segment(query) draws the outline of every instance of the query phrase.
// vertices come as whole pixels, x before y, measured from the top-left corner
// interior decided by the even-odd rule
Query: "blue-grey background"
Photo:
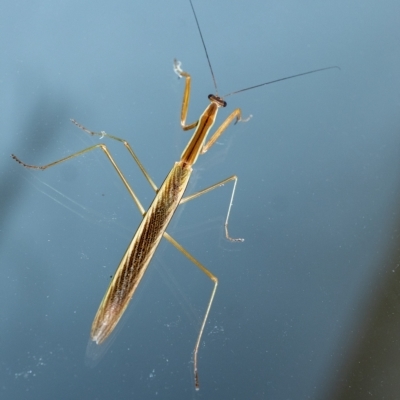
[[[69,123],[71,117],[93,130],[103,130],[128,140],[157,184],[161,183],[191,135],[180,130],[179,119],[184,82],[173,73],[172,60],[176,56],[194,79],[188,122],[195,120],[207,104],[207,97],[214,89],[189,1],[83,1],[15,0],[0,4],[0,397],[6,399],[192,399],[282,399],[395,398],[400,386],[399,257],[400,153],[400,3],[396,1],[262,1],[194,0],[221,94],[256,84],[326,66],[339,65],[342,71],[332,70],[271,85],[227,98],[229,108],[220,112],[219,121],[237,106],[253,119],[229,128],[210,152],[198,159],[189,193],[236,173],[239,180],[230,222],[232,236],[245,237],[244,244],[226,242],[223,225],[232,185],[228,185],[180,207],[168,231],[217,276],[220,283],[199,353],[200,393],[193,389],[192,350],[212,286],[209,280],[167,242],[160,246],[114,340],[98,366],[90,370],[84,362],[91,322],[109,281],[140,220],[140,214],[103,154],[99,150],[44,172],[24,169],[10,158],[11,152],[31,164],[44,164],[99,142]],[[146,207],[154,195],[121,144],[106,143]]]

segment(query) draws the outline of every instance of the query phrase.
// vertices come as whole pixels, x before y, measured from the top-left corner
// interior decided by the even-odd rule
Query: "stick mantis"
[[[13,154],[13,159],[27,168],[44,170],[97,149],[101,149],[110,162],[141,213],[143,218],[126,251],[123,256],[94,318],[91,329],[91,340],[98,345],[102,344],[110,335],[120,320],[143,276],[160,242],[163,237],[195,264],[214,284],[199,331],[193,353],[194,376],[195,388],[199,390],[198,365],[198,352],[204,330],[218,285],[218,278],[204,266],[165,231],[175,211],[179,205],[194,199],[229,182],[234,182],[225,221],[225,235],[228,240],[240,243],[243,239],[230,238],[228,228],[229,219],[238,178],[234,175],[191,195],[183,197],[195,164],[199,156],[208,151],[232,122],[247,122],[251,117],[244,119],[239,108],[235,109],[216,130],[207,142],[207,138],[216,120],[219,108],[227,106],[224,97],[257,87],[308,74],[337,67],[327,67],[279,79],[233,92],[223,97],[218,95],[216,82],[192,1],[189,0],[202,41],[214,83],[216,93],[208,96],[209,104],[196,122],[187,124],[186,120],[189,106],[191,90],[191,76],[181,69],[181,63],[174,59],[174,71],[181,78],[185,78],[185,84],[181,112],[181,126],[183,130],[195,130],[180,158],[173,166],[161,186],[157,187],[127,141],[104,132],[92,132],[74,120],[70,120],[78,127],[91,135],[103,137],[122,143],[130,154],[156,194],[150,207],[146,210],[115,161],[105,144],[96,144],[51,163],[40,166],[26,164]]]

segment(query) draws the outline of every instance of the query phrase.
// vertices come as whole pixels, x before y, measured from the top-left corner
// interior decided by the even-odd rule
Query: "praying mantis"
[[[74,120],[71,120],[77,127],[90,134],[122,143],[134,160],[156,194],[147,211],[143,206],[105,144],[99,143],[45,165],[39,166],[27,164],[14,155],[11,157],[26,168],[44,170],[97,149],[101,150],[110,162],[141,213],[143,218],[126,251],[121,260],[97,311],[92,324],[90,336],[95,345],[101,345],[112,333],[126,309],[148,266],[162,238],[164,238],[196,265],[211,281],[213,286],[195,344],[193,354],[194,382],[196,390],[199,389],[198,364],[198,351],[218,285],[218,278],[176,241],[166,230],[178,206],[228,183],[232,181],[233,185],[225,221],[225,234],[227,239],[234,242],[240,242],[244,239],[230,237],[228,229],[229,220],[238,178],[234,175],[191,195],[184,197],[185,192],[195,164],[199,156],[211,149],[218,139],[232,123],[247,122],[251,117],[243,118],[240,108],[235,109],[215,131],[213,135],[208,139],[209,134],[216,120],[219,109],[228,106],[224,98],[230,95],[279,81],[338,67],[327,67],[279,79],[243,89],[224,96],[219,96],[213,71],[194,8],[191,0],[189,0],[204,47],[214,83],[216,93],[208,96],[209,103],[196,122],[186,124],[191,92],[191,75],[182,70],[180,61],[174,60],[174,70],[177,75],[185,80],[185,84],[181,112],[181,126],[184,131],[195,130],[180,158],[173,166],[160,187],[155,184],[128,142],[105,132],[93,132]]]

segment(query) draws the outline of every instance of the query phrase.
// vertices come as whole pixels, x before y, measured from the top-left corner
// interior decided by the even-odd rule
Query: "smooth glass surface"
[[[6,399],[344,399],[395,398],[399,391],[400,351],[399,216],[400,194],[400,3],[396,1],[261,1],[193,0],[221,94],[313,69],[336,65],[341,68],[278,83],[226,98],[229,107],[219,113],[219,122],[238,106],[251,121],[230,127],[206,155],[199,157],[188,193],[192,193],[236,173],[239,179],[230,222],[230,235],[245,238],[245,243],[231,243],[225,240],[223,226],[232,185],[227,185],[180,207],[167,231],[219,278],[219,286],[199,353],[200,392],[194,392],[192,350],[213,284],[171,245],[162,242],[111,346],[95,368],[85,367],[85,352],[92,320],[110,279],[140,221],[140,215],[114,170],[99,150],[43,172],[24,169],[9,157],[12,152],[28,163],[42,165],[99,142],[75,127],[68,119],[73,118],[94,131],[103,130],[128,140],[156,183],[160,185],[192,134],[180,130],[179,121],[184,82],[173,73],[172,61],[176,56],[193,79],[188,122],[193,122],[208,104],[207,95],[215,90],[188,0],[156,1],[15,1],[0,5],[0,368],[0,397]],[[115,158],[146,207],[155,195],[122,145],[106,142]]]

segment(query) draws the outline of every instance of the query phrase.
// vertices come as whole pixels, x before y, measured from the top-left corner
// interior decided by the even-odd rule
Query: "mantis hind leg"
[[[193,354],[195,386],[196,390],[199,390],[198,365],[198,352],[201,340],[204,330],[215,295],[217,289],[218,283],[218,278],[214,275],[198,261],[182,246],[166,232],[164,232],[163,237],[168,241],[183,254],[192,262],[213,282],[214,286],[211,294],[209,300],[206,310],[195,345]]]
[[[117,173],[121,180],[133,199],[141,214],[144,215],[146,211],[142,205],[138,197],[129,184],[126,178],[112,156],[106,145],[102,144],[97,144],[71,154],[68,156],[45,165],[37,166],[28,164],[22,161],[16,156],[13,154],[11,155],[13,159],[22,165],[27,168],[43,170],[47,169],[74,158],[82,155],[98,148],[101,149]],[[74,120],[71,120],[74,124],[84,131],[92,135],[100,136],[101,138],[105,137],[123,143],[125,147],[129,152],[134,160],[153,189],[156,193],[159,190],[134,152],[129,143],[125,140],[109,134],[105,132],[94,132],[89,130]]]

